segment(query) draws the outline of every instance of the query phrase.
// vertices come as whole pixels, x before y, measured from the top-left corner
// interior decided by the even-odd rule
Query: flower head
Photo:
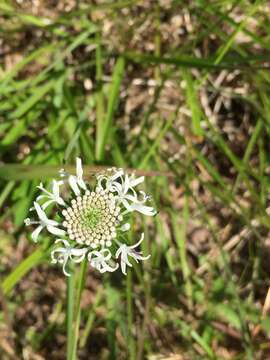
[[[136,211],[144,215],[153,216],[157,212],[150,206],[144,204],[150,199],[143,191],[137,192],[135,188],[144,181],[144,177],[135,178],[124,173],[123,169],[111,169],[106,173],[97,176],[97,183],[95,187],[91,187],[83,178],[83,171],[81,159],[77,158],[76,163],[76,175],[67,174],[63,169],[60,173],[62,180],[52,180],[50,192],[41,184],[37,187],[42,193],[37,197],[31,210],[35,210],[38,220],[25,219],[25,225],[37,225],[32,234],[32,240],[37,241],[39,235],[43,229],[56,236],[55,246],[51,253],[52,263],[62,263],[64,275],[70,276],[66,266],[70,260],[78,264],[86,258],[91,266],[102,273],[115,271],[119,268],[118,260],[122,271],[126,275],[126,268],[133,266],[128,259],[132,257],[135,261],[148,259],[150,255],[144,258],[135,248],[143,241],[143,233],[139,242],[134,245],[129,246],[119,241],[119,237],[125,240],[125,232],[130,230],[129,216],[131,212]],[[54,209],[50,209],[55,219],[49,219],[46,213],[49,205],[54,205]],[[68,185],[72,191],[68,193],[67,189]]]

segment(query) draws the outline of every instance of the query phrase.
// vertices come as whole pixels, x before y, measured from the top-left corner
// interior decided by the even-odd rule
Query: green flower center
[[[87,228],[92,229],[96,227],[100,221],[102,216],[102,212],[101,210],[97,208],[94,208],[90,210],[83,216],[82,221],[83,225]]]

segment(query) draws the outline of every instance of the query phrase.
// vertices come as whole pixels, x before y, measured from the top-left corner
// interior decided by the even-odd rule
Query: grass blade
[[[38,249],[33,252],[24,260],[17,266],[13,272],[6,277],[1,286],[4,294],[5,295],[9,294],[17,283],[34,267],[36,266],[46,257],[47,253],[42,249]]]
[[[124,57],[119,57],[115,65],[112,78],[112,82],[110,88],[108,103],[108,106],[105,118],[103,122],[102,130],[99,130],[103,133],[97,150],[96,157],[99,162],[104,158],[105,147],[108,143],[109,133],[111,129],[114,114],[118,103],[119,97],[120,88],[124,72],[125,64]]]

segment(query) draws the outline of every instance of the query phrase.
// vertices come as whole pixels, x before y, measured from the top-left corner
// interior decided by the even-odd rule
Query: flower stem
[[[71,360],[76,360],[76,356],[78,343],[79,333],[80,320],[81,310],[80,306],[82,293],[84,288],[86,276],[87,264],[87,259],[86,260],[85,258],[81,264],[78,282],[77,287],[77,292],[75,308],[74,315],[74,329],[73,338],[72,351],[72,355]]]
[[[70,275],[67,279],[67,360],[72,360],[73,335],[73,326],[74,306],[74,295],[75,287],[74,272],[74,268],[72,263],[69,263],[69,269]]]
[[[88,311],[88,318],[86,323],[85,328],[81,336],[80,337],[80,345],[79,343],[80,348],[83,348],[86,344],[88,338],[93,326],[96,316],[96,310],[100,303],[103,295],[104,290],[102,286],[100,286],[97,290],[97,291],[94,303],[93,305],[90,305],[90,307]]]
[[[127,341],[129,350],[129,358],[133,360],[136,358],[136,353],[134,340],[132,336],[133,313],[132,294],[132,275],[131,271],[128,271],[127,274],[126,282],[127,306],[127,315],[128,333],[128,337]]]

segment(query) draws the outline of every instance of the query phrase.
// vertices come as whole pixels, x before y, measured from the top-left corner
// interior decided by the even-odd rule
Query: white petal
[[[78,156],[76,159],[76,173],[78,178],[81,179],[82,179],[83,174],[82,161]]]
[[[89,252],[87,256],[88,261],[91,262],[92,258],[92,252]]]
[[[128,264],[129,267],[132,267],[132,265],[129,261],[127,256],[127,252],[125,251],[124,251],[121,256],[121,270],[124,275],[127,275],[126,269]],[[123,245],[123,248],[124,246],[126,251],[127,249],[126,245]]]
[[[40,225],[33,231],[31,236],[34,242],[37,242],[38,237],[41,231],[44,227],[41,225]]]
[[[143,202],[139,200],[136,193],[136,196],[134,195],[129,194],[125,194],[125,199],[135,203],[141,203]]]
[[[132,203],[134,204],[130,204],[131,211],[137,211],[145,215],[150,216],[154,216],[156,214],[156,210],[152,207],[146,206],[139,203]]]
[[[146,256],[141,256],[143,255],[137,253],[133,255],[136,255],[132,257],[136,260],[138,259],[139,260],[144,260],[142,261],[147,260],[152,256],[150,254]]]
[[[144,178],[145,180],[144,176],[142,176],[136,179],[130,179],[130,187],[134,187],[143,182],[144,182]]]
[[[129,212],[133,211],[132,207],[131,206],[126,199],[122,199],[122,201],[121,201],[123,205]]]
[[[60,197],[57,198],[57,203],[62,206],[66,206],[66,204],[64,200]]]
[[[51,195],[49,191],[48,191],[44,188],[42,183],[40,183],[39,186],[36,187],[41,190],[47,194],[47,196],[49,196],[50,198]]]
[[[139,193],[143,196],[143,200],[142,201],[144,202],[152,197],[147,195],[146,194],[144,191],[139,191]]]
[[[48,219],[47,222],[46,226],[50,225],[51,226],[57,226],[55,227],[59,226],[59,223],[58,222],[54,220]]]
[[[118,258],[122,251],[123,244],[122,243],[116,252],[115,255],[116,258]]]
[[[65,256],[63,264],[63,273],[67,276],[69,277],[70,275],[71,274],[67,272],[65,268],[67,264],[68,260],[68,256]]]
[[[123,189],[124,194],[126,194],[131,186],[130,185],[129,178],[127,174],[126,173],[125,178]]]
[[[64,244],[66,248],[69,248],[70,246],[69,242],[65,239],[64,239],[60,238],[62,239],[57,239],[55,242],[55,244],[60,242]]]
[[[127,275],[126,268],[126,263],[123,261],[121,261],[121,270],[124,275]]]
[[[83,180],[83,170],[82,163],[81,159],[77,157],[76,160],[76,171],[77,179],[77,183],[81,188],[85,190],[87,189],[86,186],[85,182]]]
[[[86,253],[88,249],[86,248],[81,249],[77,249],[73,248],[75,249],[71,249],[71,253],[70,257],[72,260],[73,261],[77,263],[81,262],[85,257]],[[75,258],[72,257],[74,256]]]
[[[138,242],[131,246],[128,247],[132,249],[133,249],[140,245],[144,239],[144,233],[142,233],[141,236],[140,240]]]
[[[124,172],[123,173],[123,169],[119,169],[118,171],[113,174],[110,178],[111,181],[114,181],[118,178],[122,176],[123,176]]]
[[[34,202],[34,206],[38,216],[41,221],[46,224],[48,220],[48,219],[45,213],[42,209],[40,205],[36,202]]]
[[[54,200],[49,200],[47,201],[41,206],[44,211],[50,204],[54,202]]]
[[[87,189],[85,182],[81,179],[78,179],[77,182],[80,187],[85,190]]]
[[[125,262],[125,264],[131,267],[132,267],[132,265],[128,259],[128,255],[130,255],[130,252],[126,252],[124,253],[123,253],[121,257],[121,261]]]
[[[128,257],[128,253],[129,253],[128,249],[129,247],[124,244],[122,244],[116,252],[115,256],[117,259],[120,255],[121,257],[121,263],[123,262],[129,266],[131,266],[133,265],[129,262]]]
[[[48,225],[47,228],[48,231],[53,234],[59,236],[63,236],[65,235],[65,231],[56,227],[52,226],[53,225]]]
[[[63,199],[60,195],[60,185],[64,182],[62,181],[57,181],[53,180],[53,185],[52,189],[53,193],[53,197],[54,201],[55,201],[60,205],[64,206],[66,205],[64,200]]]
[[[38,201],[43,198],[47,198],[49,196],[43,195],[39,195],[38,197],[37,195],[36,201]]]
[[[109,271],[107,272],[113,272],[117,270],[119,266],[117,263],[116,266],[114,268],[105,263],[104,264],[104,268],[99,271],[102,273]]]
[[[123,188],[120,183],[116,182],[113,182],[111,186],[111,191],[116,192],[117,192],[120,197],[123,197],[124,195]]]
[[[53,179],[52,186],[52,193],[55,198],[57,198],[59,196],[60,190],[59,184],[58,181],[54,180]]]
[[[80,191],[78,185],[77,186],[77,181],[76,177],[71,175],[72,176],[69,176],[68,180],[69,184],[76,196],[79,196],[80,195]]]
[[[121,226],[121,230],[124,232],[129,230],[130,228],[130,224],[128,223],[126,223]]]
[[[143,191],[140,191],[141,196],[142,194],[142,199],[138,199],[138,196],[134,189],[132,189],[133,193],[133,195],[129,194],[127,194],[126,193],[125,198],[128,200],[132,202],[143,204],[144,203],[149,199],[149,195],[148,197]]]
[[[72,248],[71,251],[71,255],[76,256],[81,256],[81,255],[86,253],[88,249],[86,248],[82,248],[80,249],[76,248]]]
[[[64,254],[66,252],[66,248],[61,247],[54,249],[51,253],[51,257],[52,263],[57,263],[58,261],[58,260],[55,256],[56,253]]]

